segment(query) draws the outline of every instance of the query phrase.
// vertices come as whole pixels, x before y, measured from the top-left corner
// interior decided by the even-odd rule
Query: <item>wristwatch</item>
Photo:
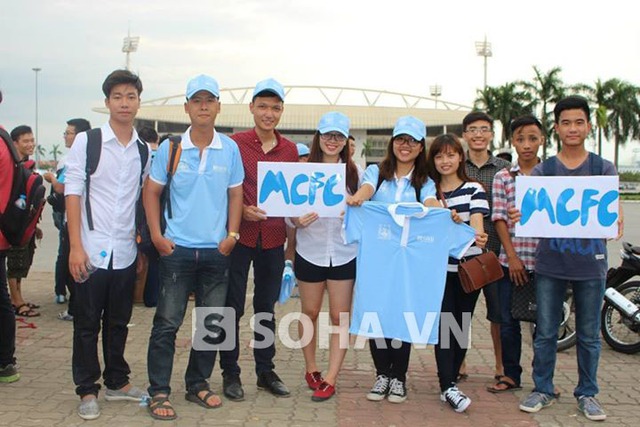
[[[229,232],[227,237],[231,237],[235,239],[237,242],[240,238],[240,234],[236,232]]]

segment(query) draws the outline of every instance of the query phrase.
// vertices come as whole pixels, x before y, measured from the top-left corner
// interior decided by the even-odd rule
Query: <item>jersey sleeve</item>
[[[363,222],[363,216],[365,213],[365,207],[355,207],[347,206],[343,224],[345,244],[349,244],[359,242],[361,238]]]
[[[457,224],[450,221],[451,225],[449,232],[450,237],[449,256],[458,259],[464,256],[468,249],[475,241],[475,229],[468,225],[463,223]]]
[[[149,177],[152,181],[164,186],[167,181],[167,166],[168,162],[169,150],[171,145],[171,141],[167,140],[157,148],[150,170]]]
[[[232,155],[232,167],[229,188],[237,187],[243,183],[244,177],[244,170],[240,155],[239,148],[235,142],[231,141],[233,150]]]
[[[423,204],[427,199],[431,198],[436,199],[436,189],[435,184],[433,180],[429,178],[427,178],[427,180],[422,187],[420,193],[420,198]]]
[[[371,165],[365,169],[364,175],[362,179],[362,185],[368,184],[374,188],[374,190],[377,190],[377,185],[379,177],[379,169],[378,165]]]

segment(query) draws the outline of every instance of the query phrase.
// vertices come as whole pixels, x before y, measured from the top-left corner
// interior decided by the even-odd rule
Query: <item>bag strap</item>
[[[166,207],[169,219],[173,218],[172,217],[172,213],[170,193],[170,189],[173,175],[175,174],[178,165],[182,150],[181,145],[181,136],[180,135],[176,136],[169,137],[170,148],[169,161],[167,164],[167,181],[165,185],[165,189],[166,193],[164,202],[166,203]]]
[[[90,200],[90,189],[91,175],[96,171],[100,158],[101,153],[102,135],[100,127],[88,130],[87,133],[86,160],[85,169],[85,205],[89,230],[93,231],[94,230]]]

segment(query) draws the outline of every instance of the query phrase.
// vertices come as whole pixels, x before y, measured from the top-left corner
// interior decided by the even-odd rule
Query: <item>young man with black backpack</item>
[[[74,331],[72,369],[76,392],[81,398],[77,414],[84,419],[97,419],[100,414],[97,398],[100,387],[97,383],[101,375],[97,346],[98,336],[101,326],[105,368],[103,375],[106,388],[105,400],[125,400],[138,401],[145,397],[145,392],[129,383],[130,368],[124,358],[124,352],[132,310],[133,289],[136,271],[135,213],[142,182],[148,172],[150,155],[148,146],[139,140],[133,124],[139,106],[142,84],[139,78],[127,70],[116,70],[107,77],[102,86],[110,116],[107,124],[78,135],[67,157],[65,181],[65,197],[70,245],[69,268],[74,280]]]
[[[69,305],[68,309],[58,314],[58,319],[69,321],[73,321],[72,296],[72,282],[69,277],[68,262],[68,239],[66,229],[64,194],[64,184],[66,155],[56,164],[56,173],[48,172],[42,175],[45,180],[51,183],[51,192],[46,201],[52,206],[52,213],[54,224],[59,231],[59,247],[55,267],[55,302],[62,305],[66,300],[66,292],[68,287],[69,293]],[[71,148],[77,134],[87,131],[91,128],[90,122],[82,118],[71,119],[66,122],[67,126],[63,134],[66,149]]]

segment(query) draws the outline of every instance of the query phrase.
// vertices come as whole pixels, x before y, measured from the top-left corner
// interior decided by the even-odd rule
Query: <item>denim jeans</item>
[[[0,366],[4,366],[15,363],[14,353],[15,351],[15,340],[16,326],[14,308],[13,310],[7,286],[6,265],[6,255],[0,251]]]
[[[520,363],[522,340],[520,322],[514,319],[511,313],[512,303],[513,286],[517,286],[511,280],[509,274],[509,269],[503,267],[504,277],[498,281],[498,287],[501,311],[500,336],[502,347],[502,360],[504,368],[504,374],[513,380],[516,385],[520,385],[521,381],[522,367]]]
[[[92,394],[97,396],[100,386],[97,382],[101,373],[97,347],[102,322],[102,336],[103,358],[105,367],[103,375],[105,387],[115,390],[121,388],[129,383],[130,368],[124,357],[125,346],[128,334],[128,324],[132,315],[133,292],[136,270],[136,261],[126,269],[114,270],[110,261],[108,269],[99,269],[91,275],[85,283],[75,284],[74,297],[74,321],[72,371],[77,394],[81,396]]]
[[[577,335],[577,359],[579,380],[574,392],[574,397],[587,396],[594,396],[598,393],[597,372],[601,348],[600,333],[600,315],[605,287],[605,278],[589,280],[577,281],[571,281],[575,306],[576,327]],[[552,395],[554,391],[553,379],[556,360],[558,329],[562,314],[562,306],[566,292],[567,280],[536,274],[536,287],[537,309],[536,332],[534,343],[534,356],[533,371],[534,391]]]
[[[176,335],[184,319],[190,292],[195,292],[196,307],[224,307],[228,286],[228,270],[229,260],[216,249],[197,249],[175,246],[174,252],[170,255],[160,258],[160,292],[148,349],[148,372],[150,385],[148,391],[151,396],[171,393],[170,381],[173,367]],[[216,351],[196,351],[192,347],[185,375],[186,391],[193,394],[209,388],[209,380],[215,363]]]
[[[261,325],[267,328],[275,338],[275,322],[274,307],[279,295],[284,265],[284,246],[269,249],[253,248],[237,243],[230,257],[230,283],[226,306],[231,307],[236,310],[236,343],[233,351],[220,351],[220,365],[223,370],[223,375],[240,375],[240,369],[238,362],[240,350],[239,337],[239,322],[244,314],[249,268],[253,261],[254,287],[253,305],[254,313],[259,313],[270,316],[270,320],[262,320]],[[273,359],[275,355],[275,340],[270,344],[261,349],[259,343],[254,349],[255,368],[257,375],[274,369]],[[271,338],[263,336],[255,327],[254,342],[260,343]]]

